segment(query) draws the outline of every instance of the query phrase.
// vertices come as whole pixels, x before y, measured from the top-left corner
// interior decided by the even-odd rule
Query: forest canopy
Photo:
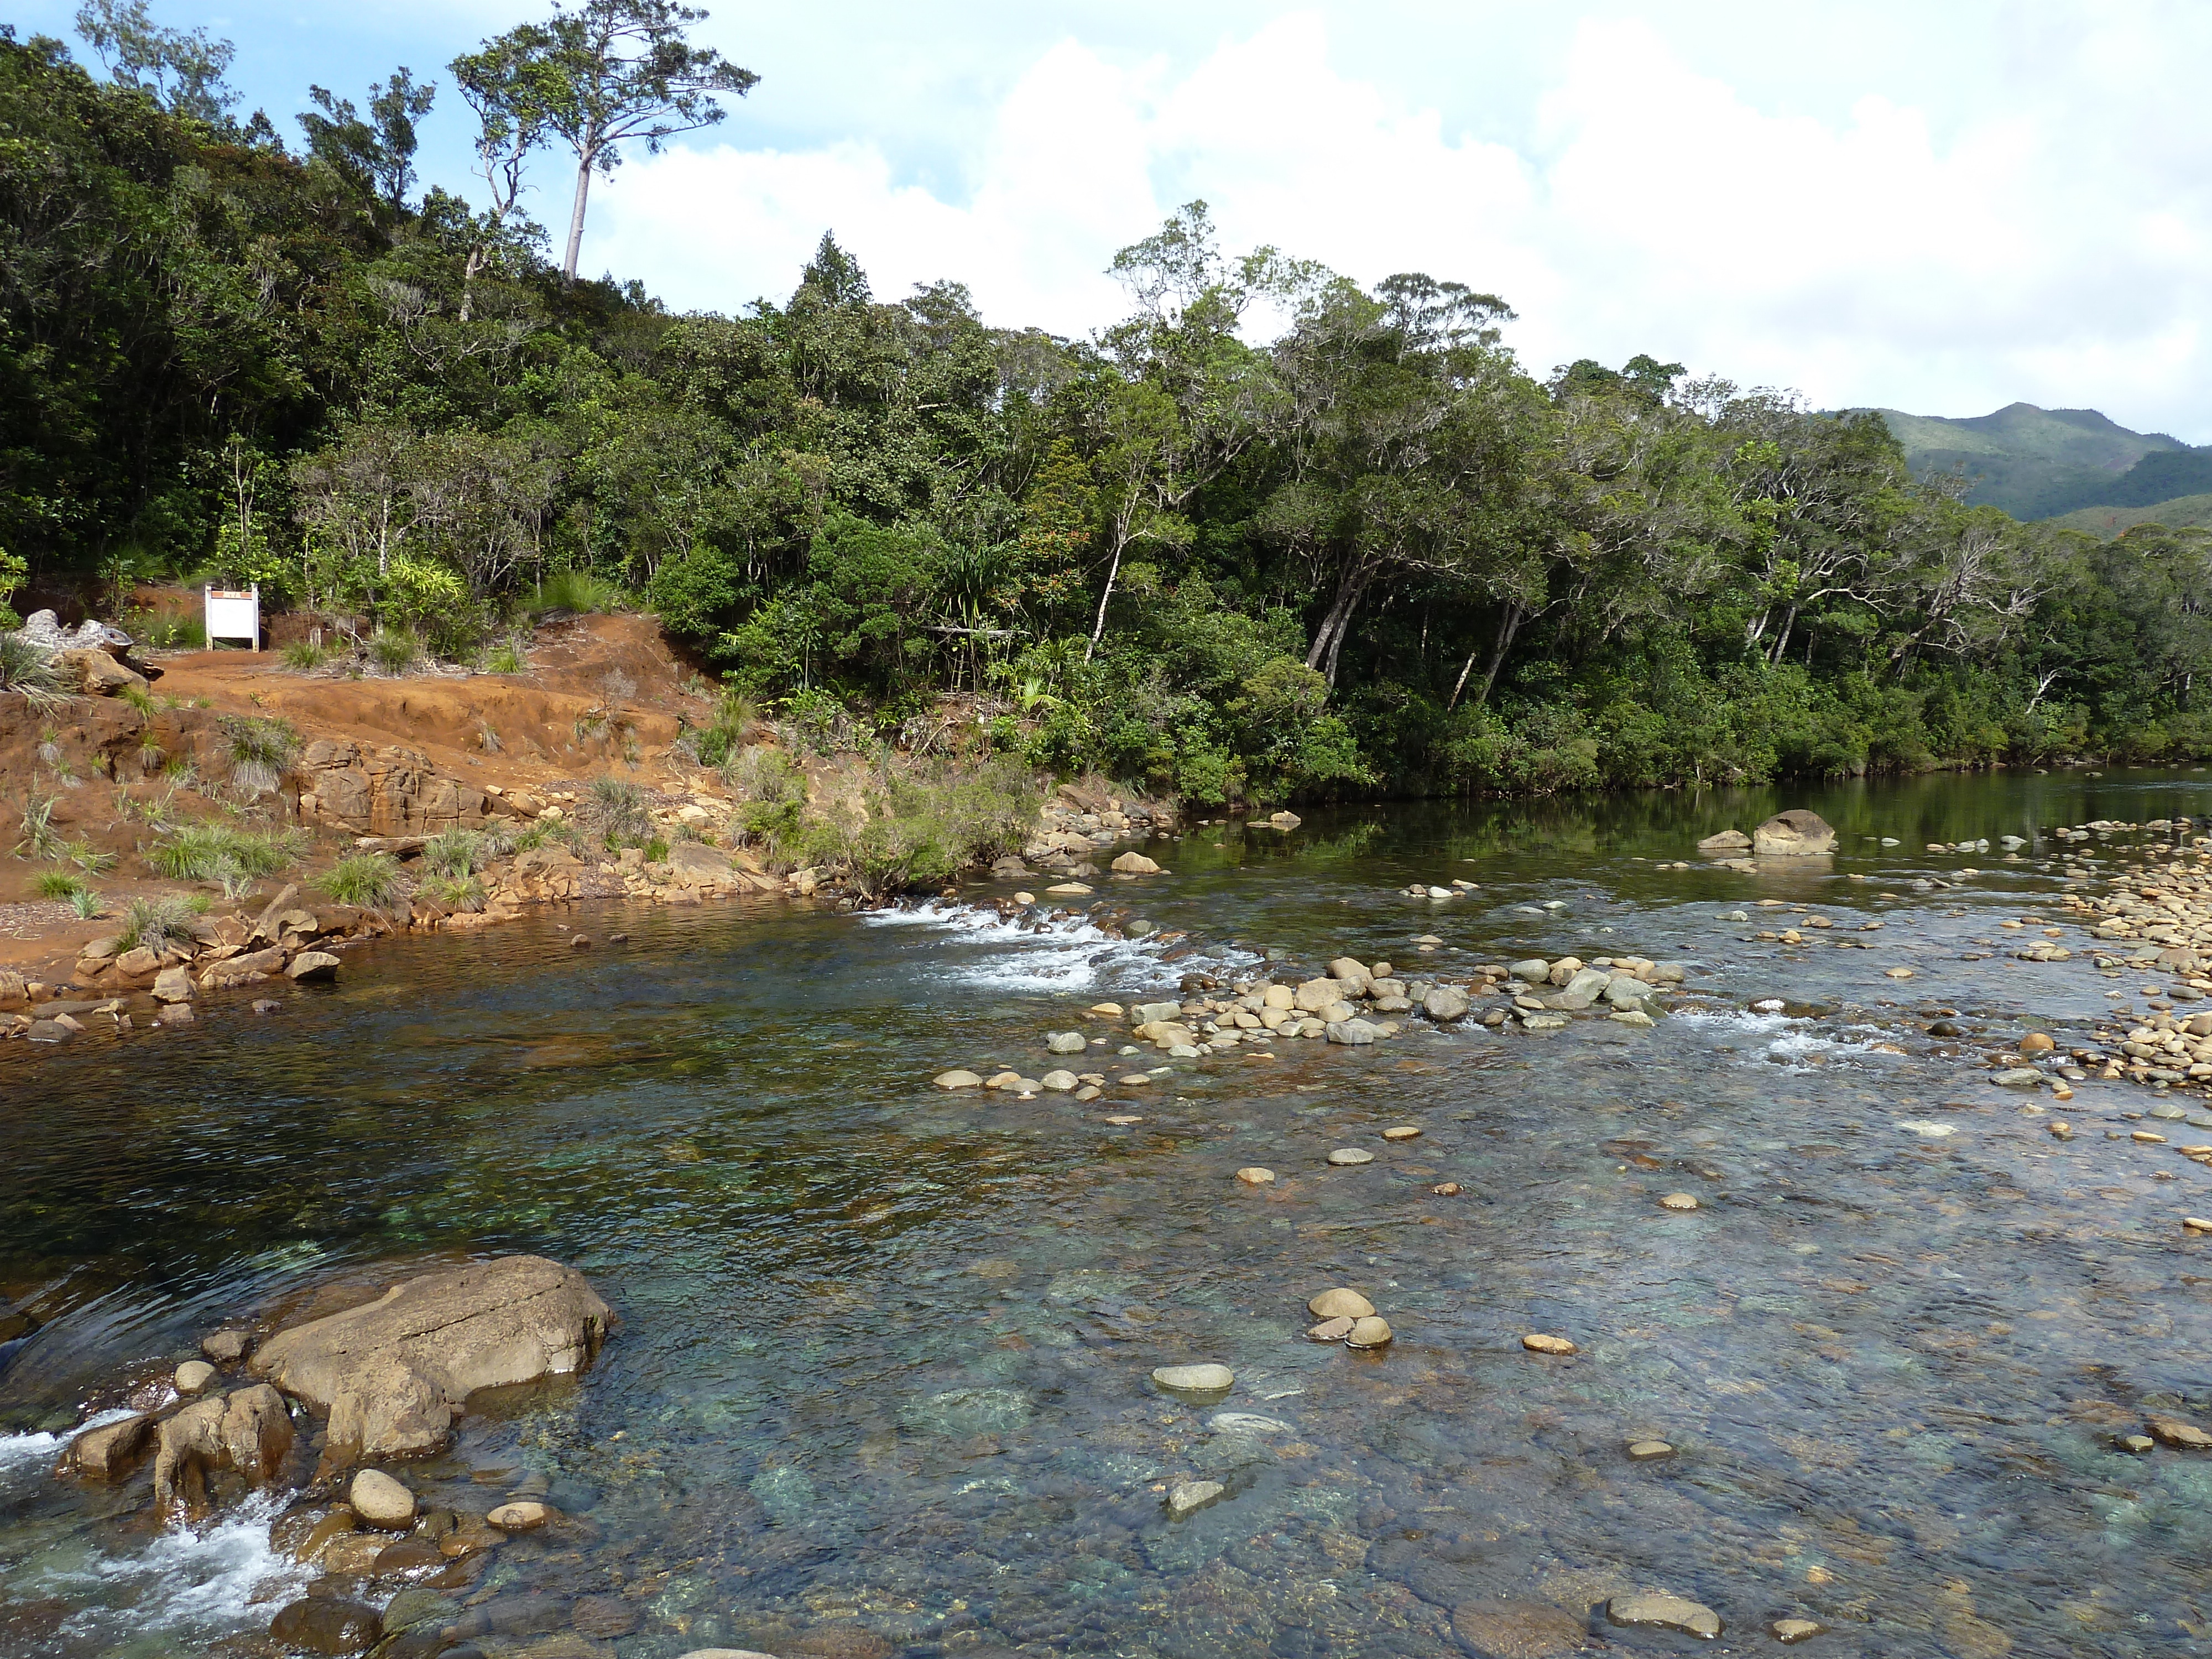
[[[222,43],[150,29],[143,7],[107,3],[104,77],[46,38],[0,42],[0,586],[113,593],[154,578],[254,580],[278,603],[401,634],[465,661],[550,594],[611,596],[649,609],[732,688],[830,726],[884,731],[958,693],[988,698],[995,741],[1044,767],[1092,769],[1203,802],[1698,782],[2102,755],[2164,758],[2212,752],[2194,684],[2212,657],[2203,604],[2212,537],[2147,526],[2109,544],[1964,504],[1959,479],[1915,480],[1879,415],[1831,415],[1645,356],[1533,374],[1502,341],[1504,298],[1419,273],[1361,284],[1273,249],[1227,252],[1198,202],[1115,258],[1127,316],[1085,340],[987,325],[957,281],[884,298],[830,234],[790,294],[720,313],[671,314],[639,286],[571,275],[588,176],[613,164],[516,92],[501,38],[451,69],[481,128],[478,200],[417,185],[413,130],[441,89],[400,68],[353,100],[314,87],[291,142],[266,115],[234,118]],[[560,259],[520,206],[521,158],[557,143],[580,158],[574,216]],[[706,54],[657,119],[672,133],[755,77]]]

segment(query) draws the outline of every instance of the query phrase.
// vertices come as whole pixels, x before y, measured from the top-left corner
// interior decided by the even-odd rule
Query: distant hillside
[[[1976,481],[1968,501],[1995,505],[2023,520],[2051,519],[2094,507],[2147,507],[2178,497],[2212,492],[2212,448],[2195,449],[2165,434],[2137,434],[2090,410],[2046,410],[2017,402],[1989,416],[1957,419],[1916,416],[1888,409],[1879,410],[1904,446],[1916,476],[1960,469]]]
[[[2212,526],[2212,493],[2188,495],[2143,507],[2101,506],[2082,508],[2051,520],[2052,523],[2108,539],[2144,523],[2156,523],[2168,527]]]

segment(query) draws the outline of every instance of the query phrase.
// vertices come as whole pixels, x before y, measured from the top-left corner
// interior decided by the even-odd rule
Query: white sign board
[[[247,591],[219,590],[209,586],[204,588],[206,641],[211,649],[219,639],[251,641],[254,651],[259,651],[262,633],[258,583]]]

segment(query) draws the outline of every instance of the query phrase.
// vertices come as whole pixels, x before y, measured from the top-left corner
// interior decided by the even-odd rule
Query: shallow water
[[[297,1589],[265,1548],[265,1507],[191,1534],[144,1527],[147,1475],[100,1494],[52,1479],[52,1436],[191,1353],[200,1333],[373,1265],[529,1249],[584,1267],[623,1322],[581,1382],[495,1402],[410,1479],[431,1498],[476,1506],[534,1472],[576,1525],[504,1547],[483,1585],[505,1599],[613,1597],[636,1625],[599,1650],[646,1659],[716,1644],[793,1654],[1458,1655],[1450,1610],[1503,1597],[1588,1612],[1615,1592],[1666,1588],[1717,1609],[1728,1650],[1769,1647],[1768,1620],[1804,1613],[1834,1626],[1808,1653],[2145,1655],[2208,1651],[2212,1458],[2118,1449],[2148,1410],[2211,1410],[2208,1249],[2179,1232],[2212,1176],[2165,1148],[2104,1139],[2150,1097],[2123,1085],[2077,1084],[2074,1143],[2048,1138],[2049,1098],[1990,1088],[1982,1056],[2038,1026],[2070,1042],[2153,981],[2068,963],[2017,963],[2001,920],[2055,917],[2055,869],[1918,851],[1924,842],[2212,811],[2212,774],[1941,778],[1774,798],[1761,793],[1317,813],[1291,836],[1206,829],[1152,848],[1169,877],[1108,887],[1182,941],[1131,945],[1073,926],[1035,934],[959,905],[865,920],[774,904],[693,911],[588,906],[474,936],[378,944],[268,1020],[213,1007],[191,1029],[1,1054],[0,1294],[40,1324],[0,1350],[0,1655],[175,1653],[256,1630]],[[1365,1050],[1295,1041],[1194,1062],[1092,1103],[943,1095],[927,1079],[946,1066],[1045,1067],[1043,1039],[1099,998],[1170,989],[1193,969],[1247,972],[1267,949],[1304,974],[1343,951],[1419,973],[1524,956],[1640,954],[1696,964],[1674,1013],[1645,1033],[1595,1020],[1546,1034],[1426,1028]],[[1656,869],[1710,831],[1810,804],[1843,832],[1842,854],[1775,874]],[[1398,1334],[1371,1356],[1304,1342],[1305,1298],[1336,1283],[1363,1288]],[[1154,1365],[1203,1358],[1238,1371],[1220,1407],[1187,1407],[1150,1386]],[[1753,908],[1767,896],[1835,919],[1802,948],[1746,939],[1802,912]],[[1162,1489],[1194,1477],[1225,1482],[1222,1502],[1170,1522]],[[1590,1629],[1626,1650],[1667,1652],[1697,1644],[1603,1625]],[[1458,875],[1481,890],[1444,904],[1399,890]],[[1572,1360],[1523,1352],[1534,1330],[1573,1337]],[[1936,1009],[1958,1009],[1966,1042],[1924,1035]],[[1632,1464],[1625,1443],[1658,1434],[1674,1457]],[[629,941],[571,953],[564,926]],[[1364,1168],[1326,1165],[1347,1144],[1376,1153]]]

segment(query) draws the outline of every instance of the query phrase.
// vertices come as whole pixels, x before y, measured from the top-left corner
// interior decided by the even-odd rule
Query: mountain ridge
[[[2018,401],[1987,415],[1966,417],[1920,416],[1889,408],[1875,409],[1905,449],[1908,465],[1918,477],[1958,470],[1972,480],[1966,501],[1996,506],[2023,520],[2074,520],[2100,508],[2118,510],[2132,522],[2145,522],[2163,505],[2212,493],[2212,447],[2194,447],[2167,434],[2135,432],[2093,409],[2047,409]]]

